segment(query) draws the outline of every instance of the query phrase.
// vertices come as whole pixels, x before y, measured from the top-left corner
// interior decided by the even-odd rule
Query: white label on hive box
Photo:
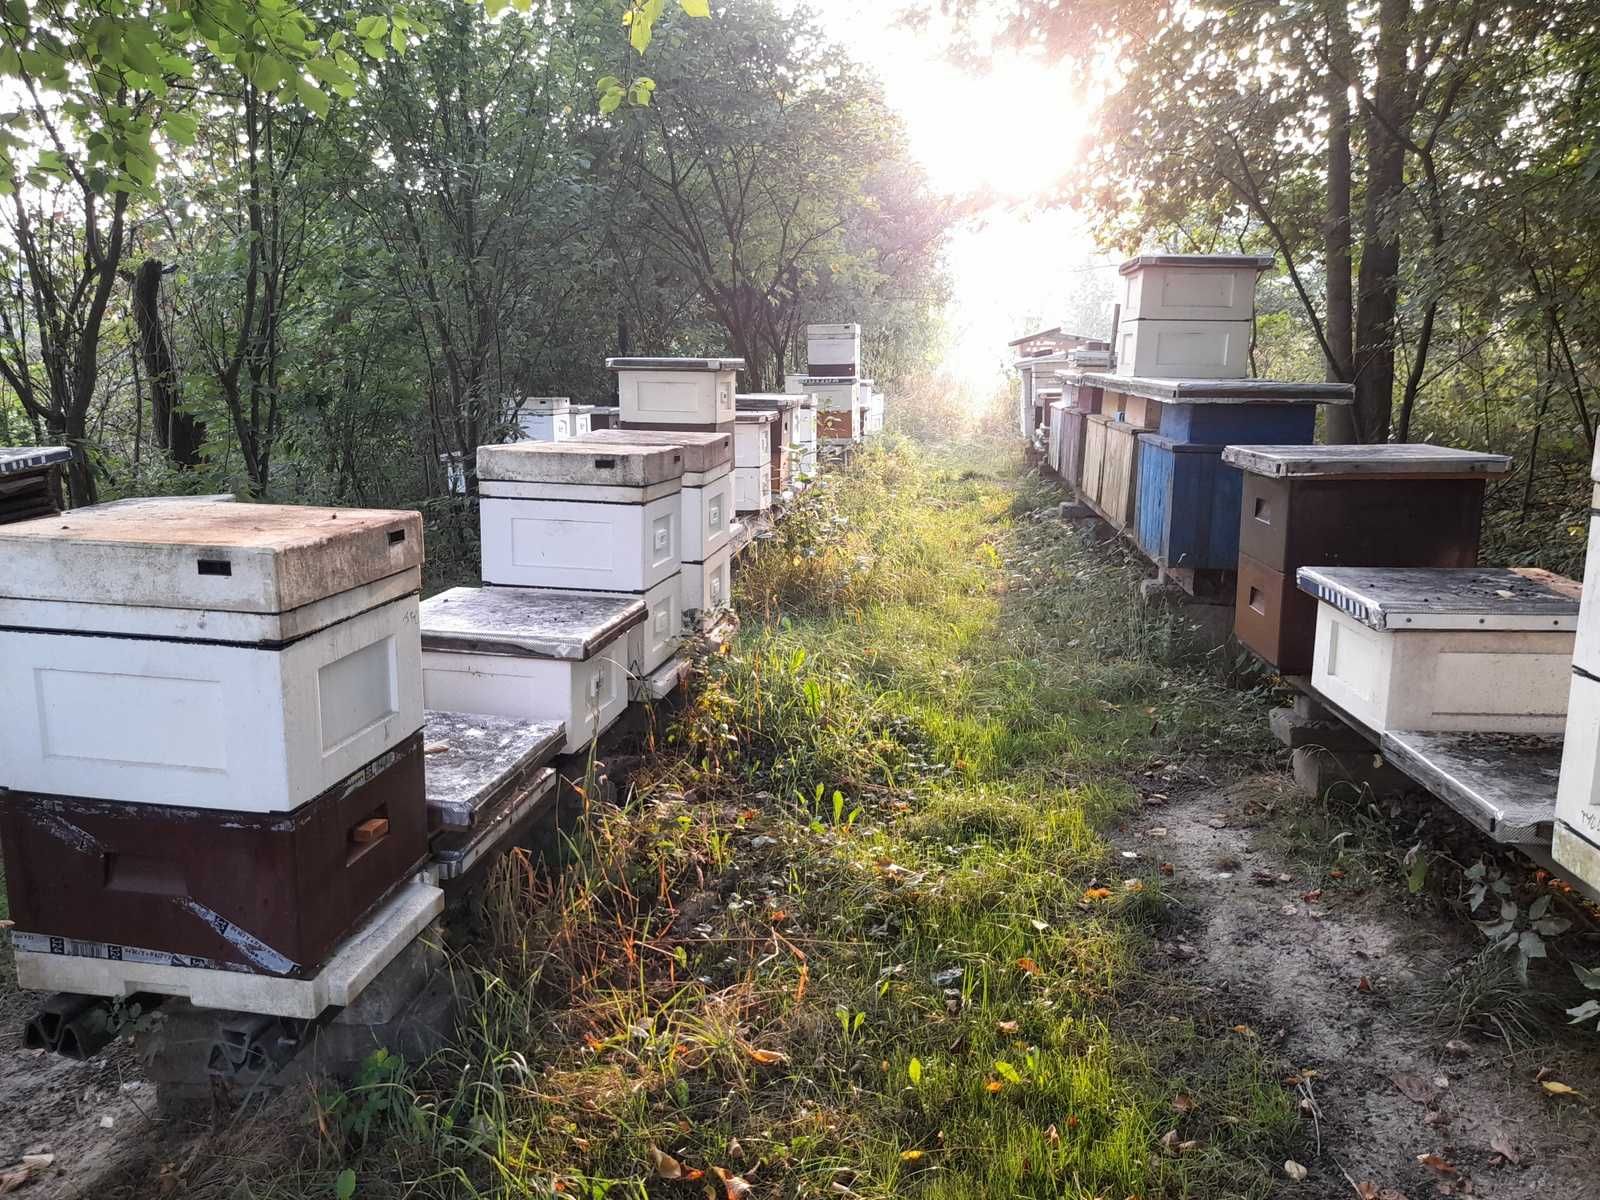
[[[614,565],[615,535],[610,525],[602,522],[535,518],[516,518],[511,521],[513,563],[518,566],[597,571],[610,571]]]
[[[392,636],[376,641],[319,668],[317,693],[323,752],[333,750],[399,713],[395,642]]]
[[[219,680],[36,668],[34,674],[44,756],[112,763],[146,764],[219,772],[227,770],[226,737],[223,722],[227,707]]]

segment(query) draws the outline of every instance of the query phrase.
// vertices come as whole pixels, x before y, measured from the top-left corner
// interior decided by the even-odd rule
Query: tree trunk
[[[132,285],[132,308],[142,359],[149,378],[153,435],[158,446],[165,450],[175,466],[185,468],[198,466],[206,427],[182,408],[181,386],[175,360],[160,317],[160,289],[164,266],[160,260],[150,257],[134,271]]]
[[[1347,0],[1331,0],[1328,6],[1329,68],[1324,92],[1329,114],[1327,169],[1327,209],[1323,235],[1326,270],[1325,330],[1328,349],[1325,376],[1329,382],[1351,382],[1354,302],[1352,287],[1351,218],[1351,119],[1349,84],[1353,70]],[[1351,443],[1359,440],[1353,410],[1343,406],[1331,406],[1327,411],[1326,432],[1329,442]]]
[[[1355,337],[1355,398],[1353,415],[1360,441],[1374,443],[1388,440],[1393,404],[1396,317],[1401,246],[1392,208],[1404,189],[1404,145],[1390,130],[1404,131],[1407,121],[1401,110],[1409,4],[1406,0],[1380,0],[1378,13],[1377,72],[1365,125],[1367,172]]]

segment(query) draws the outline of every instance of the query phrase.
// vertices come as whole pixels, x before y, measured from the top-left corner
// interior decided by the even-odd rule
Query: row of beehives
[[[485,587],[452,590],[420,603],[421,521],[415,513],[227,503],[227,497],[128,500],[0,526],[0,827],[21,986],[91,996],[184,995],[200,1006],[306,1019],[351,1000],[439,914],[444,882],[491,858],[554,794],[554,756],[582,752],[637,698],[660,697],[679,677],[679,642],[728,606],[730,556],[752,530],[735,522],[734,441],[748,427],[762,439],[764,495],[813,462],[774,435],[817,402],[808,392],[750,398],[752,421],[735,418],[735,360],[618,360],[619,426],[574,440],[482,447],[477,462]]]
[[[1223,316],[1195,335],[1164,369],[1183,374],[1148,376],[1119,361],[1111,371],[1091,370],[1063,355],[1029,360],[1035,388],[1046,370],[1056,375],[1061,397],[1048,401],[1042,437],[1045,465],[1102,518],[1136,543],[1168,579],[1199,597],[1232,598],[1237,639],[1285,676],[1309,676],[1309,687],[1347,722],[1384,744],[1421,734],[1458,733],[1482,743],[1468,752],[1483,758],[1489,738],[1527,734],[1535,742],[1564,730],[1556,857],[1590,882],[1600,886],[1596,746],[1600,739],[1600,644],[1591,655],[1580,637],[1579,589],[1575,582],[1537,571],[1479,568],[1477,558],[1486,480],[1510,469],[1505,456],[1423,445],[1315,446],[1315,405],[1349,403],[1349,386],[1234,378],[1228,349],[1241,333]],[[1130,307],[1154,296],[1249,298],[1244,283],[1260,268],[1251,260],[1161,255],[1124,264]]]

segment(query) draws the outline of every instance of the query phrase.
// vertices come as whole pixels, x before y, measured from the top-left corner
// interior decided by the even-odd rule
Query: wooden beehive
[[[684,467],[679,494],[680,506],[681,562],[698,564],[727,544],[734,511],[732,496],[733,435],[724,433],[601,429],[579,439],[597,445],[669,445],[683,450]]]
[[[68,447],[17,447],[0,449],[0,525],[31,519],[59,511],[61,507],[61,471],[73,455]]]
[[[1105,423],[1104,462],[1101,471],[1099,498],[1099,507],[1106,520],[1119,530],[1132,531],[1136,519],[1139,478],[1139,430],[1118,420]]]
[[[837,324],[814,324],[807,327],[808,372],[813,376],[854,377],[861,375],[861,325],[848,323]]]
[[[605,365],[617,374],[621,423],[664,428],[683,428],[719,431],[718,427],[735,419],[735,377],[744,367],[744,360],[735,358],[610,358]]]
[[[1222,447],[1175,441],[1159,434],[1139,434],[1136,538],[1143,552],[1161,566],[1200,570],[1235,570],[1238,554],[1241,473],[1222,462]]]

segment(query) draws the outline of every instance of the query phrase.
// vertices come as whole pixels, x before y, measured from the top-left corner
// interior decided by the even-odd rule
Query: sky
[[[945,59],[934,16],[920,27],[897,19],[907,0],[801,0],[831,37],[880,76],[889,101],[904,118],[913,154],[923,163],[935,188],[957,196],[986,188],[1006,200],[980,221],[956,231],[947,253],[955,287],[945,369],[983,388],[992,383],[1010,359],[1006,343],[1041,326],[1055,325],[1073,290],[1081,289],[1092,271],[1103,289],[1116,280],[1115,257],[1097,253],[1081,217],[1070,209],[1040,205],[1090,134],[1091,115],[1082,108],[1065,68],[1014,55],[996,59],[991,73],[980,74]]]

